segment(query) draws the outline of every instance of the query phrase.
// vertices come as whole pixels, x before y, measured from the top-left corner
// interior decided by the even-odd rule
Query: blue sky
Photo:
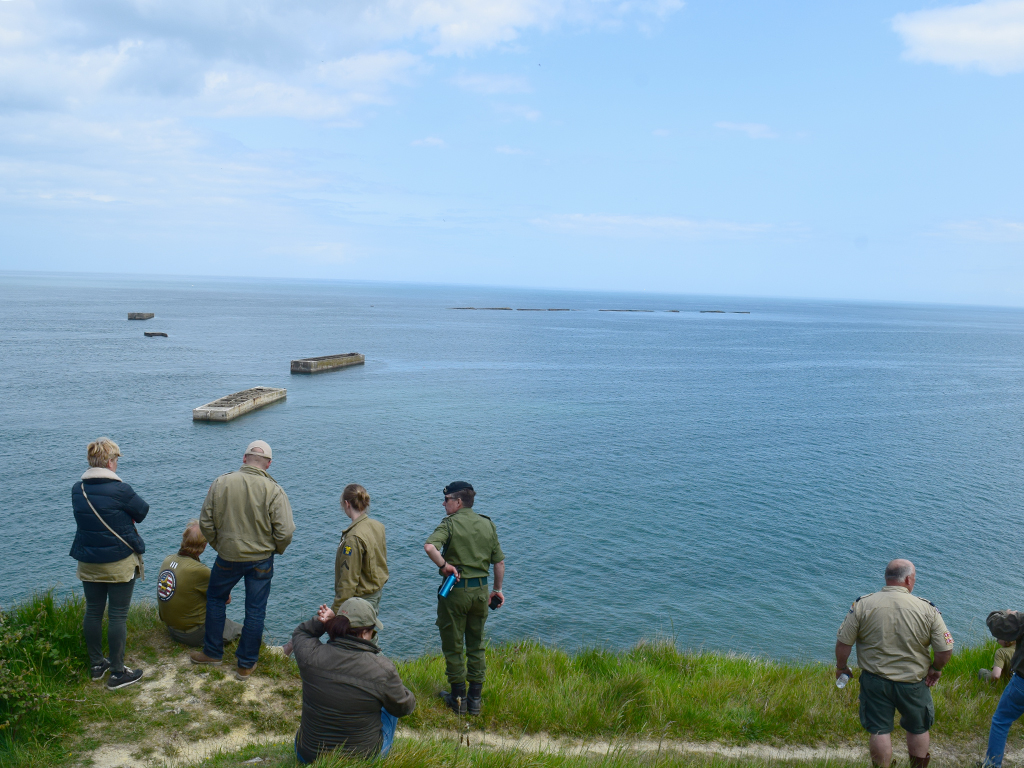
[[[612,290],[1024,305],[1024,0],[953,5],[914,0],[845,3],[646,0],[387,0],[346,2],[250,0],[0,0],[0,269],[303,277]]]

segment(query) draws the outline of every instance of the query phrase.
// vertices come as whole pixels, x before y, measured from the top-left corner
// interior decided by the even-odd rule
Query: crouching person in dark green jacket
[[[303,685],[302,720],[295,738],[296,755],[301,764],[311,763],[323,754],[338,750],[350,756],[364,758],[387,755],[393,741],[398,718],[412,713],[416,704],[414,695],[403,684],[393,664],[381,652],[374,639],[375,631],[383,628],[372,605],[361,598],[350,598],[341,604],[337,615],[325,605],[321,606],[317,616],[298,626],[293,633],[292,642]],[[330,641],[324,645],[319,639],[326,632]]]

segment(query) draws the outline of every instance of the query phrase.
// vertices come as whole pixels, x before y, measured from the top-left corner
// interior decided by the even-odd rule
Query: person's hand
[[[460,576],[457,568],[453,565],[449,563],[445,563],[441,570],[443,575],[446,577],[449,575],[456,575],[456,581],[460,581]]]
[[[853,672],[847,665],[842,668],[836,668],[835,674],[835,678],[838,679],[841,675],[845,674],[849,676],[849,678],[853,679]]]
[[[326,623],[335,617],[335,612],[325,604],[318,609],[317,619],[322,623]]]
[[[926,686],[930,688],[936,684],[941,676],[941,671],[935,669],[930,666],[927,675],[926,673],[925,682]]]
[[[227,605],[231,603],[231,595],[229,594],[225,602],[225,605]]]
[[[489,597],[489,603],[496,595],[500,601],[497,607],[499,608],[503,606],[505,602],[505,598],[501,592],[491,591]]]
[[[288,641],[287,643],[282,646],[282,650],[283,654],[287,657],[291,655],[294,647],[292,641]]]

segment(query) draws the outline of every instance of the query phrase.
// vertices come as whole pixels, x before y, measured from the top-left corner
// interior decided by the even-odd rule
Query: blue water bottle
[[[438,593],[439,597],[446,598],[451,591],[456,581],[456,575],[450,573],[439,588]]]

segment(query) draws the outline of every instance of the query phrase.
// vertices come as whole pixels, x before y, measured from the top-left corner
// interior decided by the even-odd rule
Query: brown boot
[[[202,665],[222,665],[222,659],[216,659],[206,656],[203,651],[194,651],[189,654],[192,665],[193,664]]]
[[[926,756],[922,757],[911,755],[909,755],[909,759],[911,768],[927,768],[930,760],[930,752]]]
[[[235,676],[239,681],[246,682],[249,680],[256,667],[256,664],[251,668],[236,667]]]

